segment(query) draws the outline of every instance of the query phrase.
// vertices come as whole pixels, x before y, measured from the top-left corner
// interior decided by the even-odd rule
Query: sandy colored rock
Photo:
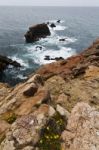
[[[66,116],[64,117],[69,118],[70,114],[68,111],[61,106],[59,105],[57,105],[56,109],[58,113],[62,116]]]
[[[0,134],[4,132],[8,129],[10,128],[10,126],[6,121],[2,120],[0,120]]]
[[[16,120],[12,125],[10,130],[8,131],[10,132],[7,132],[5,140],[4,140],[0,146],[0,150],[6,150],[10,148],[10,150],[19,149],[24,149],[31,147],[31,142],[33,147],[39,140],[40,136],[40,134],[39,133],[41,128],[42,128],[48,119],[49,113],[49,106],[47,105],[41,105],[41,107],[32,113],[28,115],[25,115]]]
[[[32,98],[31,100],[26,99],[28,100],[24,102],[23,102],[21,106],[17,109],[15,113],[18,115],[22,115],[20,116],[25,115],[26,115],[32,112],[33,108],[33,107],[38,105],[38,106],[44,102],[49,102],[50,100],[50,95],[48,91],[43,89],[42,89],[40,90],[39,90],[37,94],[33,97]]]
[[[26,92],[27,88],[28,90],[30,89],[31,91],[31,88],[29,88],[35,84],[39,89],[39,87],[42,88],[43,82],[43,80],[41,76],[39,75],[33,75],[27,82],[23,83],[22,83],[18,85],[13,89],[11,90],[10,88],[10,92],[6,95],[5,93],[5,99],[4,97],[3,102],[1,98],[3,97],[0,97],[1,101],[0,102],[0,114],[2,114],[8,111],[12,111],[19,107],[20,107],[20,105],[24,103],[24,102],[28,100],[28,101],[34,99],[32,98],[33,96],[33,91],[32,94],[32,95],[27,97],[23,94],[25,90]],[[31,95],[31,92],[29,91],[28,91],[28,95],[30,93]]]
[[[62,137],[63,141],[64,141],[62,145],[62,149],[67,150],[94,150],[92,149],[98,150],[99,148],[99,112],[92,108],[86,103],[78,103],[74,108],[72,111],[71,115],[68,121],[68,125],[67,126],[66,131],[63,132]]]

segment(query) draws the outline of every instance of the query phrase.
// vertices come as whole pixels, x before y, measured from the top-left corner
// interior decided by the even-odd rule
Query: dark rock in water
[[[21,65],[17,62],[10,59],[5,56],[1,56],[0,54],[0,69],[1,73],[4,69],[6,69],[8,65],[11,65],[15,67],[21,67]]]
[[[45,56],[44,60],[54,60],[59,61],[60,60],[64,60],[64,58],[62,57],[58,57],[52,58],[49,56]]]
[[[47,25],[48,24],[42,23],[44,24],[38,24],[29,28],[29,32],[28,30],[27,33],[25,35],[26,41],[27,43],[31,43],[37,41],[41,38],[45,38],[47,36],[51,35],[50,31]]]
[[[57,60],[55,61],[64,60],[64,58],[62,57],[54,57],[56,58],[51,58],[51,60]]]
[[[67,39],[61,38],[63,39],[59,39],[59,41],[65,41]]]
[[[62,20],[57,20],[57,23],[60,23],[61,21]]]
[[[42,50],[42,46],[36,46],[36,49],[38,49]]]
[[[57,26],[53,23],[51,24],[50,25],[51,28],[55,28]]]
[[[44,60],[51,60],[50,56],[45,56]]]

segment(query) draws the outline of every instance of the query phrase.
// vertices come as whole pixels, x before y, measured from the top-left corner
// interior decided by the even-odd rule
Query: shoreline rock
[[[45,38],[46,36],[50,36],[51,34],[49,29],[47,25],[48,24],[42,23],[44,24],[38,24],[33,26],[29,28],[29,32],[28,30],[26,34],[25,33],[25,38],[27,43],[32,43],[37,41],[41,38]]]

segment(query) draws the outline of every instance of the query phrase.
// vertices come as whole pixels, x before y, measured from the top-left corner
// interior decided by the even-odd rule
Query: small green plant
[[[14,123],[17,118],[15,114],[11,114],[10,117],[9,115],[7,119],[6,117],[6,120],[10,125],[11,123],[12,125],[13,121]]]
[[[61,137],[60,139],[62,131],[65,129],[66,121],[64,117],[60,116],[59,112],[58,114],[57,112],[54,117],[50,118],[46,125],[45,125],[41,131],[41,136],[40,140],[38,144],[39,149],[42,150],[61,150]]]

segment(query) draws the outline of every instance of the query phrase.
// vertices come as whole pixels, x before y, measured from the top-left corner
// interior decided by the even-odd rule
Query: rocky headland
[[[31,75],[26,82],[18,84],[13,88],[6,84],[0,83],[0,150],[99,150],[99,39],[97,39],[92,45],[81,53],[76,56],[73,56],[65,60],[60,60],[56,62],[42,66],[39,70],[36,71],[36,74]]]

